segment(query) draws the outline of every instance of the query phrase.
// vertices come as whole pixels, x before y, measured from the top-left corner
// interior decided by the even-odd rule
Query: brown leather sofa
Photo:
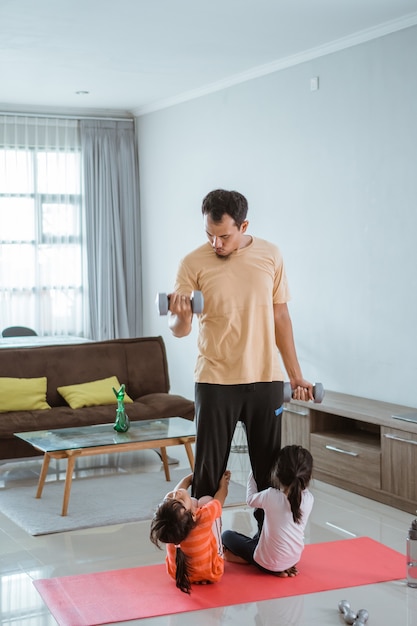
[[[127,393],[134,402],[124,404],[130,421],[180,417],[194,420],[194,403],[187,398],[169,393],[170,386],[166,350],[162,337],[142,337],[94,342],[21,348],[0,348],[0,377],[19,378],[47,377],[47,391],[46,400],[52,409],[0,412],[0,459],[18,458],[36,455],[34,448],[13,434],[19,432],[82,426],[101,423],[114,423],[117,405],[93,406],[72,409],[58,392],[57,387],[89,382],[115,376],[121,384],[125,384]]]

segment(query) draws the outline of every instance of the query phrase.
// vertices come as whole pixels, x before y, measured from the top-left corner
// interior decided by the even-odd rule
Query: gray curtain
[[[142,308],[140,222],[138,169],[134,122],[128,121],[80,120],[80,127],[85,187],[85,202],[90,320],[90,337],[96,340],[142,336]]]

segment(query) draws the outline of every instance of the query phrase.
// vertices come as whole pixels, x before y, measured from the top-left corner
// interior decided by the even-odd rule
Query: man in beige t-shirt
[[[199,316],[198,355],[195,371],[195,396],[197,432],[193,486],[193,495],[198,498],[205,494],[214,495],[221,477],[226,469],[233,434],[238,420],[244,423],[253,473],[259,491],[269,486],[269,474],[274,456],[281,445],[281,418],[283,398],[283,373],[280,366],[279,351],[296,399],[313,400],[313,385],[303,378],[295,348],[291,321],[287,306],[289,291],[282,257],[278,248],[271,243],[247,234],[248,222],[246,218],[248,207],[246,198],[238,192],[218,189],[209,193],[203,200],[202,209],[208,242],[183,258],[178,269],[174,292],[170,297],[169,326],[174,336],[181,337],[190,334],[193,317],[190,301],[191,292],[196,289],[202,292],[204,299],[204,310]]]

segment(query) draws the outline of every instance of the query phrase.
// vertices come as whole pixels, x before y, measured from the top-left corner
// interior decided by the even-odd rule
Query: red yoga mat
[[[405,578],[405,556],[369,538],[365,537],[323,543],[306,545],[299,566],[299,576],[291,578],[278,578],[260,571],[253,566],[225,563],[225,574],[219,583],[201,586],[193,585],[190,596],[177,589],[174,581],[166,574],[165,564],[38,580],[34,581],[34,585],[60,626],[93,626],[104,624],[259,601],[376,583]]]

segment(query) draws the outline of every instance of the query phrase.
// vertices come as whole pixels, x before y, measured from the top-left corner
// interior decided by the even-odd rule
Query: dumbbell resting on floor
[[[324,397],[324,388],[322,384],[316,382],[313,388],[313,395],[315,403],[321,403]],[[283,401],[287,403],[291,401],[292,397],[292,390],[290,382],[284,382],[284,388]]]
[[[203,310],[204,306],[204,300],[203,295],[201,291],[193,291],[190,299],[191,303],[191,307],[194,314],[201,314]],[[168,315],[170,295],[161,292],[157,294],[156,301],[157,307],[160,315]]]

